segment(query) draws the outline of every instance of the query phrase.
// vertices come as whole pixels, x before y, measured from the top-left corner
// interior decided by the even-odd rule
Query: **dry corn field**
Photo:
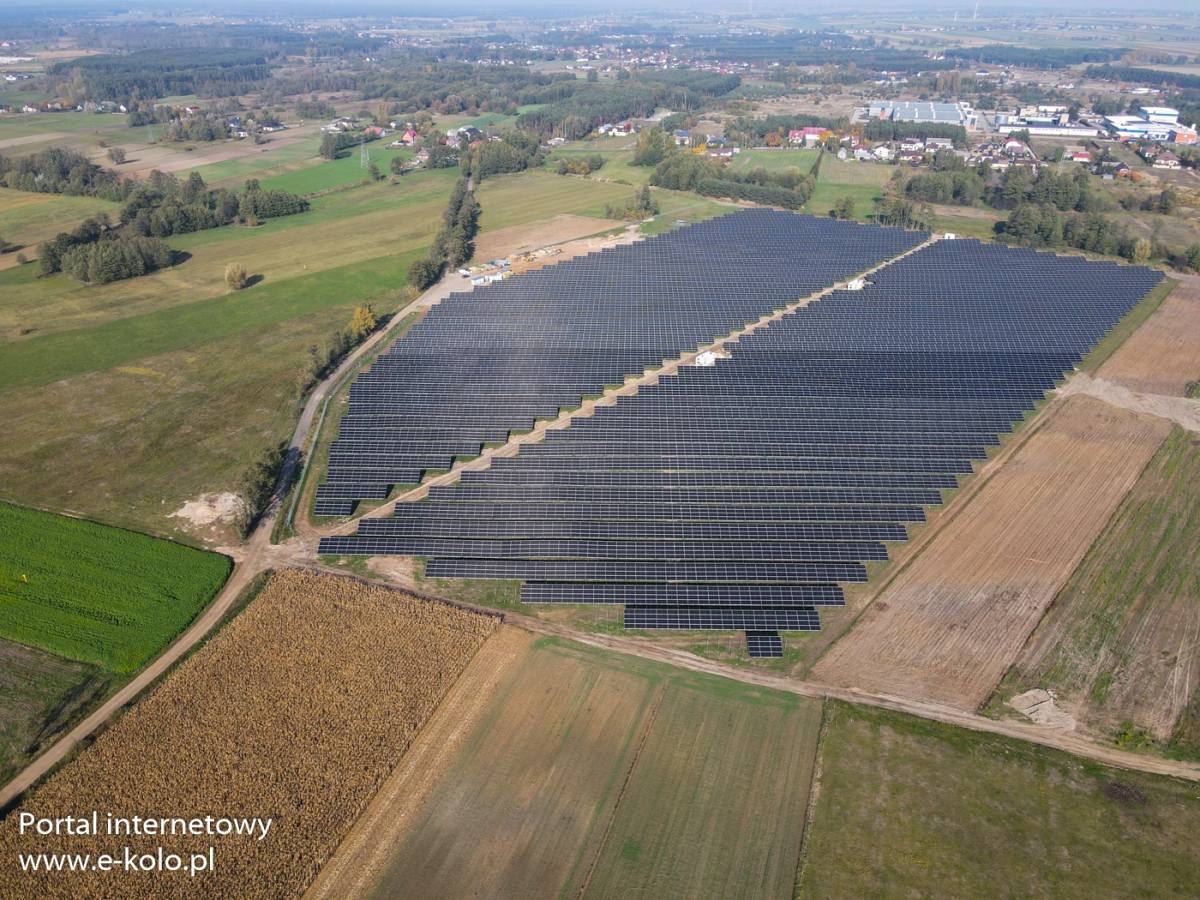
[[[286,570],[274,574],[260,596],[227,628],[6,819],[0,832],[0,896],[18,898],[146,898],[195,897],[246,900],[300,897],[402,757],[415,736],[498,623],[498,619],[337,576]],[[110,854],[121,860],[125,845],[138,854],[176,853],[185,861],[214,847],[215,871],[190,877],[186,871],[139,871],[25,873],[15,864],[18,853]],[[105,836],[105,815],[115,816],[272,818],[266,839],[242,836]],[[22,811],[49,818],[90,814],[99,810],[100,837],[19,837],[18,824]]]
[[[986,700],[1021,650],[1031,632],[1172,428],[1166,420],[1114,408],[1090,397],[1071,397],[1051,417],[870,606],[850,632],[828,651],[813,670],[814,680],[973,709]]]

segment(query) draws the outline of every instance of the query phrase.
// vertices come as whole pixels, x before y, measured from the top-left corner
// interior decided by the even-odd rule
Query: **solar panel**
[[[730,357],[710,367],[689,367],[560,430],[450,487],[432,488],[426,502],[397,504],[391,519],[361,521],[357,535],[322,539],[320,553],[425,555],[429,577],[521,580],[523,603],[622,603],[627,628],[747,631],[751,657],[781,657],[780,631],[819,630],[819,609],[844,605],[841,584],[866,581],[866,563],[887,560],[886,541],[907,539],[906,523],[920,521],[1026,414],[1162,277],[1152,270],[968,241],[941,241],[877,270],[865,290],[833,292],[729,345]],[[484,431],[542,401],[556,410],[555,378],[578,392],[594,377],[616,380],[707,329],[730,327],[852,263],[867,269],[871,254],[895,254],[921,235],[881,236],[887,229],[848,230],[806,217],[756,211],[675,233],[692,236],[599,254],[548,277],[450,304],[447,323],[424,332],[405,350],[399,342],[359,385],[318,509],[407,473],[423,459],[442,459],[476,445]],[[702,291],[690,272],[710,279]],[[849,240],[847,255],[832,246]]]

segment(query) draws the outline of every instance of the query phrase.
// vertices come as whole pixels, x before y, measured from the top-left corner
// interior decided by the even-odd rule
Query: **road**
[[[269,540],[317,412],[342,379],[367,354],[392,336],[394,329],[383,329],[367,340],[313,391],[296,426],[275,492],[221,592],[189,628],[143,671],[0,790],[0,811],[8,806],[66,756],[77,743],[89,736],[141,693],[215,628],[255,575],[273,567],[299,565],[322,568],[315,555],[316,544],[300,538],[275,546]],[[506,622],[533,632],[555,636],[680,667],[815,698],[829,698],[902,712],[966,729],[1025,740],[1119,768],[1200,781],[1200,765],[1128,753],[1032,724],[988,719],[968,711],[887,695],[797,680],[759,670],[730,666],[640,639],[584,632],[531,617],[505,612]],[[689,354],[640,379],[635,379],[532,433],[495,450],[430,484],[455,482],[463,470],[486,467],[495,456],[516,455],[520,444],[542,439],[547,428],[566,427],[574,417],[591,414],[596,406],[609,405],[638,388],[691,363],[703,349],[721,350],[725,344],[807,304],[827,291],[770,315],[723,340]],[[412,313],[428,308],[463,286],[452,274],[428,290],[392,318],[398,324]],[[1030,434],[1062,399],[1057,396],[1026,429]],[[399,502],[417,500],[428,492],[428,484],[403,496]],[[971,486],[977,491],[996,467],[991,464]],[[357,526],[352,524],[320,531],[324,533],[343,533]],[[390,504],[367,515],[387,515]],[[479,608],[493,615],[495,610]]]

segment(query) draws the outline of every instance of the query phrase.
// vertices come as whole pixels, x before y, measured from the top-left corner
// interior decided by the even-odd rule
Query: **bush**
[[[247,273],[244,267],[236,262],[231,262],[226,266],[224,277],[226,283],[230,290],[239,291],[245,288],[247,284]]]
[[[286,457],[288,446],[285,441],[267,448],[243,474],[239,488],[239,493],[245,501],[244,511],[238,524],[243,537],[249,534],[254,525],[265,511],[270,500]]]

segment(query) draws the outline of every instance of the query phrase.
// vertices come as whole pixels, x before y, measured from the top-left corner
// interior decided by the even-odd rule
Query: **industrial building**
[[[1109,116],[1104,119],[1109,129],[1115,132],[1119,140],[1132,140],[1166,142],[1182,144],[1196,144],[1197,133],[1194,128],[1179,123],[1177,110],[1166,107],[1140,107],[1140,116],[1121,115]]]
[[[950,103],[895,101],[875,101],[868,108],[868,117],[876,119],[886,119],[897,122],[956,125],[964,127],[968,131],[975,131],[977,124],[977,114],[968,102]]]

